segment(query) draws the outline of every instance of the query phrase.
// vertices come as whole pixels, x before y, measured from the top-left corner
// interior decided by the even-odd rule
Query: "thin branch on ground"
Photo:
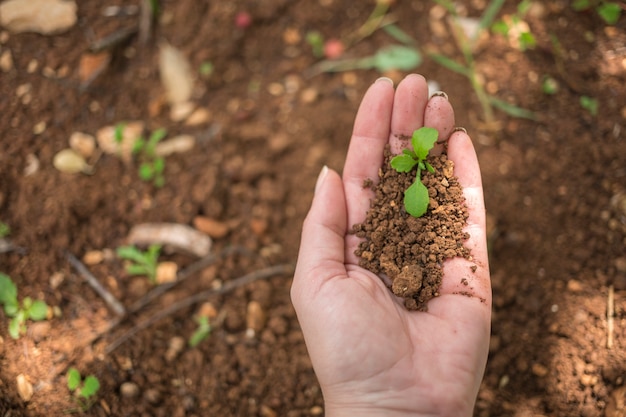
[[[189,307],[197,303],[204,301],[211,296],[222,295],[232,291],[237,288],[248,284],[258,280],[270,278],[277,275],[289,275],[294,273],[294,267],[292,264],[284,264],[266,268],[252,272],[243,276],[227,282],[221,288],[207,290],[186,298],[175,303],[132,328],[108,345],[105,349],[105,353],[109,354],[135,335],[139,332],[149,327],[155,323],[177,312],[182,309]]]
[[[216,254],[211,254],[197,261],[178,273],[175,281],[157,286],[143,296],[131,305],[127,313],[130,314],[137,312],[155,299],[200,271],[232,254],[246,254],[250,252],[246,249],[239,246],[232,247],[229,247]]]
[[[614,308],[614,289],[612,285],[608,288],[607,305],[607,348],[610,349],[613,347],[614,335],[614,317],[615,313]]]
[[[65,254],[67,259],[80,275],[94,290],[117,315],[122,316],[126,315],[126,310],[119,300],[103,287],[97,279],[86,267],[81,261],[68,251],[66,251]]]

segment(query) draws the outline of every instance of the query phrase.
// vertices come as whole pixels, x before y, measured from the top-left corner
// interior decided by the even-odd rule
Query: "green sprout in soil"
[[[427,187],[421,181],[421,174],[423,170],[434,172],[433,168],[426,160],[429,152],[433,147],[438,137],[438,132],[435,128],[423,127],[413,132],[411,143],[413,150],[409,149],[404,149],[402,154],[395,156],[390,163],[392,167],[399,172],[410,172],[416,167],[416,179],[407,189],[404,194],[404,203],[406,211],[411,215],[415,217],[420,217],[426,213],[429,203],[429,196]]]
[[[591,9],[595,9],[599,16],[609,25],[615,25],[620,18],[622,9],[619,3],[615,2],[587,0],[575,0],[571,6],[577,11],[582,11]]]
[[[9,225],[5,223],[0,221],[0,239],[8,236],[11,232],[10,226]]]
[[[542,92],[545,94],[549,95],[553,95],[557,93],[559,89],[559,84],[557,80],[550,76],[545,76],[542,81]]]
[[[95,402],[97,393],[100,387],[100,383],[97,377],[93,375],[88,375],[83,379],[80,373],[76,368],[72,367],[67,371],[67,385],[69,390],[74,393],[74,397],[82,411],[87,411]]]
[[[207,79],[213,74],[214,70],[215,70],[214,65],[211,61],[203,61],[200,65],[198,71],[202,78]]]
[[[307,32],[305,37],[306,41],[312,49],[312,52],[315,57],[318,58],[322,57],[324,54],[324,40],[323,35],[318,31],[312,30]]]
[[[533,49],[536,45],[536,40],[525,21],[523,20],[532,4],[532,0],[522,0],[517,7],[517,12],[511,15],[497,21],[491,27],[493,32],[508,37],[511,32],[517,32],[517,43],[520,50],[525,51],[528,49]]]
[[[152,181],[156,187],[162,187],[165,182],[164,174],[165,162],[164,158],[156,154],[156,144],[167,136],[167,131],[164,129],[157,129],[151,134],[147,140],[141,137],[135,142],[132,152],[134,155],[138,155],[141,161],[142,161],[139,168],[139,177],[145,181]]]
[[[580,97],[580,103],[581,107],[587,110],[592,116],[596,116],[598,111],[598,103],[597,99],[584,95]]]
[[[454,3],[450,0],[434,0],[452,14],[451,27],[454,38],[465,62],[461,63],[444,55],[436,53],[428,54],[433,60],[447,69],[465,76],[469,81],[477,97],[484,115],[484,120],[487,126],[494,126],[496,122],[493,107],[497,108],[513,117],[535,119],[534,113],[489,95],[485,90],[483,84],[476,68],[475,58],[473,52],[481,35],[491,27],[505,0],[491,0],[480,18],[478,28],[471,36],[466,34],[461,25]]]
[[[152,283],[156,283],[156,276],[159,254],[160,256],[161,245],[154,244],[149,246],[147,250],[143,252],[134,246],[124,246],[117,248],[116,254],[117,252],[118,257],[131,261],[126,267],[126,272],[131,275],[145,275]]]
[[[188,343],[191,348],[196,346],[208,337],[212,329],[209,322],[209,318],[205,316],[198,316],[194,319],[197,325],[196,329],[189,339]]]
[[[9,334],[13,339],[17,339],[22,335],[26,333],[26,321],[30,319],[36,321],[40,321],[46,319],[48,310],[48,306],[44,301],[38,300],[33,300],[29,297],[25,297],[20,304],[17,297],[17,287],[8,275],[0,273],[0,304],[4,304],[4,310],[6,315],[11,318],[9,325]]]

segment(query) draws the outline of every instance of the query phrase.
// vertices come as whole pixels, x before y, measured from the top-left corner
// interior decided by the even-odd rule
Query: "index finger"
[[[364,220],[374,194],[371,188],[364,188],[364,181],[369,180],[376,182],[379,170],[382,165],[384,149],[389,140],[389,136],[394,94],[393,84],[389,78],[380,78],[370,86],[363,99],[357,113],[343,171],[343,182],[346,199],[348,228]]]

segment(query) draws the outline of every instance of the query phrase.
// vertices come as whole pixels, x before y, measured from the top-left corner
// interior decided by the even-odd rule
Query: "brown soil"
[[[434,174],[427,171],[422,174],[422,182],[428,189],[430,198],[428,211],[422,217],[416,218],[407,213],[403,205],[404,192],[415,179],[415,170],[408,173],[400,173],[391,168],[390,163],[392,156],[387,149],[383,164],[379,174],[379,181],[374,189],[375,196],[364,222],[353,226],[352,232],[364,239],[354,253],[361,258],[359,265],[377,274],[381,274],[395,295],[402,298],[407,309],[427,311],[427,301],[437,296],[443,275],[442,264],[446,259],[458,256],[470,258],[469,250],[462,244],[469,237],[463,230],[468,217],[468,213],[460,184],[453,174],[454,164],[445,154],[435,157],[429,157],[428,161],[434,169]]]
[[[0,253],[0,269],[17,283],[20,297],[42,298],[62,315],[40,323],[29,323],[29,333],[15,342],[8,334],[6,316],[0,314],[0,416],[58,416],[74,406],[63,376],[70,365],[99,378],[102,386],[96,404],[85,414],[97,416],[314,416],[323,415],[323,401],[289,297],[290,275],[280,274],[206,297],[216,314],[211,335],[195,348],[170,349],[191,336],[202,301],[165,317],[108,353],[110,343],[176,302],[267,267],[295,263],[302,220],[308,210],[317,173],[323,165],[341,169],[354,117],[364,90],[380,75],[373,70],[304,76],[317,61],[304,37],[313,28],[328,37],[344,38],[356,32],[370,14],[375,2],[282,0],[203,2],[183,0],[162,0],[163,16],[150,42],[142,45],[135,35],[117,49],[109,67],[84,90],[77,75],[81,56],[92,42],[137,24],[137,15],[104,17],[102,1],[80,0],[77,25],[64,34],[49,36],[0,32],[0,58],[10,50],[13,67],[0,74],[0,220],[11,227],[10,241],[17,250]],[[548,0],[527,19],[539,45],[523,53],[498,36],[491,35],[475,50],[476,66],[489,94],[536,112],[537,120],[516,119],[497,111],[498,126],[485,126],[478,101],[467,79],[436,64],[427,57],[417,71],[438,82],[455,107],[457,125],[466,127],[475,142],[481,164],[489,223],[489,241],[494,300],[490,356],[474,414],[478,416],[619,416],[626,390],[626,114],[625,19],[609,27],[593,12],[575,12],[565,0]],[[117,317],[68,262],[66,251],[82,259],[90,251],[103,252],[102,262],[88,266],[92,274],[128,308],[152,288],[144,277],[129,277],[112,251],[123,244],[131,227],[143,222],[174,222],[192,226],[198,215],[218,223],[221,233],[213,239],[213,254],[231,247],[243,249],[224,257],[106,332]],[[89,133],[124,120],[144,120],[148,131],[165,126],[170,134],[186,133],[198,138],[195,150],[166,158],[165,186],[159,189],[139,179],[136,167],[107,154],[98,159],[94,176],[62,174],[54,169],[51,161],[75,130]],[[193,99],[211,112],[208,123],[194,127],[171,121],[158,74],[158,44],[161,39],[182,50],[195,69],[208,60],[215,66],[212,75],[197,78]],[[398,26],[414,38],[422,50],[442,53],[460,62],[462,58],[433,1],[396,2],[391,10]],[[347,50],[348,57],[363,57],[395,41],[379,30]],[[33,398],[25,403],[17,393],[16,380],[21,373],[33,384]],[[487,2],[465,0],[457,2],[467,16],[479,17]],[[232,25],[237,11],[249,11],[253,22],[245,31]],[[549,74],[561,87],[555,95],[543,94],[540,82]],[[262,319],[253,332],[247,331],[246,314],[261,307]],[[182,269],[198,260],[187,254],[164,254]],[[582,94],[599,100],[597,116],[579,106]],[[140,0],[110,1],[112,5],[140,5]],[[507,1],[502,13],[514,13],[517,2]],[[406,74],[394,71],[384,74],[398,81]],[[610,327],[607,305],[613,305]]]

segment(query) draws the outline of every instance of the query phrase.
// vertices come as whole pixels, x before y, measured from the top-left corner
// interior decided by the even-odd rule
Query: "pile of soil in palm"
[[[428,300],[439,295],[439,289],[443,275],[442,266],[444,260],[458,256],[467,258],[471,255],[463,243],[470,237],[463,229],[467,223],[468,213],[461,185],[453,174],[454,164],[445,153],[436,157],[429,157],[428,162],[434,167],[434,173],[423,171],[422,182],[428,188],[430,199],[428,211],[421,217],[415,218],[407,213],[403,205],[404,192],[415,179],[416,172],[400,173],[391,168],[390,161],[393,156],[386,148],[384,163],[379,173],[379,182],[374,188],[375,196],[364,222],[353,226],[352,232],[365,240],[361,242],[355,254],[360,257],[360,265],[382,277],[394,294],[403,298],[406,309],[426,311]],[[372,182],[368,181],[364,186],[371,187]]]

